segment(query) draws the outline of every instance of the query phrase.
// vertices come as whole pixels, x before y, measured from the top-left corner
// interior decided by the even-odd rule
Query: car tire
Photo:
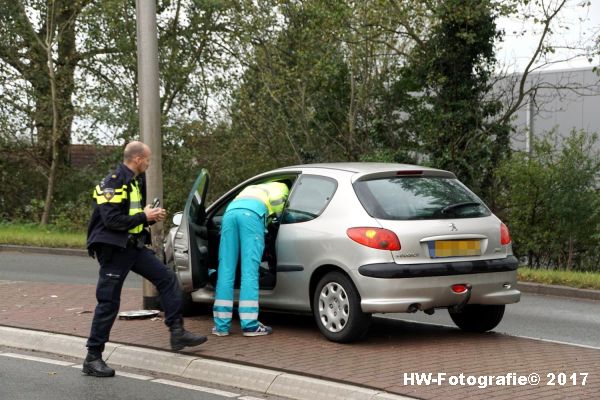
[[[350,279],[345,275],[339,272],[330,272],[319,281],[313,294],[313,314],[318,327],[323,335],[328,339],[335,342],[346,343],[361,339],[368,331],[372,315],[362,312],[358,291]]]
[[[505,309],[505,305],[466,305],[461,312],[453,312],[449,310],[450,316],[454,323],[462,330],[472,332],[485,332],[494,329],[501,321],[503,317]]]

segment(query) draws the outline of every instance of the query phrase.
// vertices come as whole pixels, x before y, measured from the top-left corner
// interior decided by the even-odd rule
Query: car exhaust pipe
[[[421,304],[419,303],[414,303],[410,305],[407,310],[408,313],[416,313],[420,308],[421,310]]]

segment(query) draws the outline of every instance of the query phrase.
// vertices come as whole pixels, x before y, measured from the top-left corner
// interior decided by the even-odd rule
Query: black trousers
[[[152,251],[146,248],[127,247],[125,249],[110,245],[99,245],[96,250],[97,259],[100,265],[99,276],[96,292],[97,303],[91,328],[91,332],[86,345],[91,350],[103,351],[104,345],[109,339],[111,329],[118,314],[123,283],[129,271],[133,271],[153,283],[159,292],[162,306],[164,310],[166,326],[170,326],[175,322],[182,319],[181,310],[182,303],[181,290],[174,272],[170,270],[160,261],[156,257]]]

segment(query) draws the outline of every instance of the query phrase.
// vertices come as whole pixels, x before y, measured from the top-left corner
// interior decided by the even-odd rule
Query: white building
[[[560,137],[567,137],[573,129],[600,134],[600,77],[590,67],[577,69],[533,72],[529,75],[525,86],[526,90],[534,85],[540,88],[526,100],[526,104],[517,112],[515,122],[516,131],[512,139],[512,147],[516,150],[529,151],[531,134],[538,137],[555,128]],[[600,140],[596,144],[596,149],[600,150]]]

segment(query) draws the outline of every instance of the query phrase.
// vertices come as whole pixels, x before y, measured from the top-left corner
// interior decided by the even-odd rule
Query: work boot
[[[190,347],[197,346],[207,341],[207,337],[200,335],[195,335],[189,332],[184,329],[182,321],[177,321],[170,327],[171,335],[170,339],[172,351],[177,351],[181,350],[185,347]]]
[[[100,377],[113,377],[115,374],[115,370],[109,367],[102,359],[101,352],[89,350],[85,360],[84,360],[82,372],[86,374],[91,376]]]

